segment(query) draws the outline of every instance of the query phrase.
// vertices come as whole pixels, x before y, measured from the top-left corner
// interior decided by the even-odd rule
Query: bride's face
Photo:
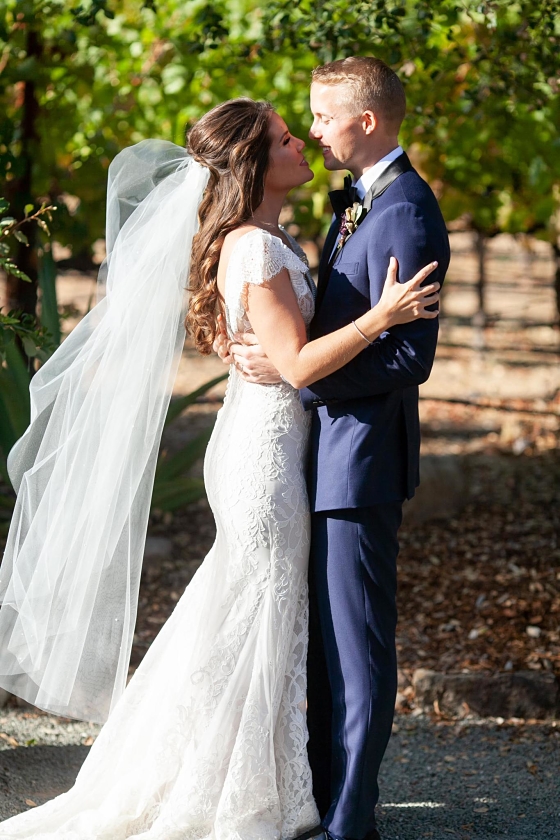
[[[270,162],[265,181],[266,188],[275,191],[287,191],[309,181],[313,178],[313,174],[302,152],[305,146],[304,141],[293,136],[290,132],[284,120],[276,113],[272,113],[269,119],[269,133],[271,137]]]

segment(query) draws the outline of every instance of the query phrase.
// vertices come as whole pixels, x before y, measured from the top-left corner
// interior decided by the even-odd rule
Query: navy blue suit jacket
[[[309,490],[311,509],[317,511],[368,506],[412,497],[419,482],[420,432],[418,410],[418,386],[428,379],[434,359],[438,330],[438,319],[421,319],[393,327],[341,369],[301,391],[303,406],[314,411],[310,439]],[[442,283],[449,264],[449,243],[445,224],[436,199],[428,184],[413,169],[403,173],[374,201],[366,217],[338,254],[310,329],[313,340],[350,323],[378,302],[385,280],[390,257],[395,255],[399,264],[399,281],[406,281],[430,261],[437,260],[439,265],[425,283],[436,280]],[[319,288],[326,279],[319,274]]]

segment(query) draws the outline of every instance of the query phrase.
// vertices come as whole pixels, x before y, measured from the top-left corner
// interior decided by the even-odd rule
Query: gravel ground
[[[436,721],[426,716],[399,715],[396,720],[393,734],[382,770],[379,826],[384,840],[450,840],[491,840],[497,836],[519,840],[560,840],[560,724],[493,720]],[[0,818],[4,818],[45,801],[70,786],[87,754],[88,746],[99,727],[11,709],[0,718]]]
[[[489,840],[496,837],[506,837],[518,840],[560,840],[560,725],[548,724],[501,723],[496,720],[449,722],[437,722],[423,716],[415,718],[399,716],[382,768],[379,825],[383,840],[448,840],[454,836],[458,840]]]
[[[23,711],[19,709],[7,709],[0,712],[0,819],[4,819],[28,808],[40,804],[66,790],[72,785],[94,739],[101,728],[97,725],[57,717],[33,711]]]

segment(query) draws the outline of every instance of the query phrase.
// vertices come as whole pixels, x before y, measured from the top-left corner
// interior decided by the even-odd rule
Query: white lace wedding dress
[[[297,391],[287,384],[264,386],[245,383],[232,367],[223,408],[219,412],[205,460],[206,487],[217,525],[217,540],[141,664],[90,751],[73,788],[66,794],[0,824],[0,838],[51,840],[287,840],[318,823],[306,750],[307,565],[310,540],[304,469],[309,424]],[[293,250],[260,228],[240,237],[232,252],[226,278],[226,314],[229,332],[251,330],[243,305],[246,283],[261,283],[287,267],[305,322],[310,323],[314,307],[312,285],[301,249],[292,241]]]

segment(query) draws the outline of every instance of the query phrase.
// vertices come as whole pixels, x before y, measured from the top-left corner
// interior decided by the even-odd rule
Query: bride
[[[396,281],[396,261],[392,260],[380,302],[352,324],[310,343],[306,331],[314,313],[314,288],[302,249],[277,222],[286,193],[314,177],[302,153],[303,146],[268,103],[239,98],[213,108],[191,130],[186,151],[163,141],[144,141],[117,156],[109,172],[106,295],[32,379],[32,424],[11,452],[9,469],[19,495],[0,575],[0,684],[50,712],[105,722],[70,792],[0,824],[0,838],[49,840],[289,840],[319,823],[306,750],[307,567],[309,536],[305,467],[308,421],[296,390],[340,368],[391,325],[436,316],[426,308],[438,300],[437,284],[421,286],[433,264],[402,285]],[[184,337],[184,289],[188,279],[190,291],[186,323],[200,352],[209,353],[216,335],[216,313],[223,312],[228,333],[253,331],[283,378],[277,385],[245,383],[234,366],[205,459],[205,482],[217,529],[216,542],[124,691],[134,624],[139,577],[157,449]]]

